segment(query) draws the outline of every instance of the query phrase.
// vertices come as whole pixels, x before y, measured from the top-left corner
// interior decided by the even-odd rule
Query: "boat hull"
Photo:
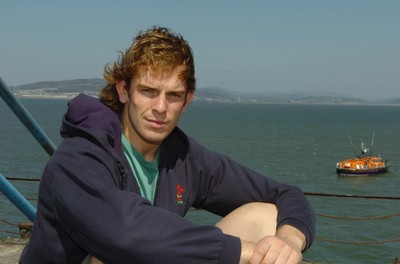
[[[338,175],[345,176],[372,176],[385,173],[388,171],[388,167],[384,167],[382,168],[365,169],[359,170],[354,170],[342,168],[337,168],[336,171]]]

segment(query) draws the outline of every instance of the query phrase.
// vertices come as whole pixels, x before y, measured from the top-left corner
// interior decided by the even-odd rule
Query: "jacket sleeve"
[[[112,176],[117,174],[115,163],[106,152],[99,149],[94,154],[84,142],[78,143],[79,146],[64,147],[58,150],[47,169],[53,173],[51,187],[54,201],[53,205],[56,216],[64,231],[70,236],[73,241],[90,254],[98,257],[106,263],[238,263],[240,255],[240,240],[236,237],[225,235],[217,228],[213,226],[196,225],[178,215],[161,208],[153,207],[150,202],[133,192],[118,189]]]
[[[199,208],[203,208],[218,215],[224,216],[241,205],[251,202],[266,202],[275,204],[278,209],[278,213],[277,226],[288,224],[302,231],[307,240],[307,245],[306,249],[310,247],[314,239],[315,227],[315,214],[309,203],[300,189],[294,186],[278,182],[242,165],[235,161],[223,155],[207,150],[192,140],[191,145],[191,155],[200,168],[202,178],[198,181],[202,186],[198,188],[199,192],[197,202],[194,206]]]

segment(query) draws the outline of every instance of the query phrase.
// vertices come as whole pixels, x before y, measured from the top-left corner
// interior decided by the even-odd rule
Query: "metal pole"
[[[55,144],[51,140],[41,128],[39,125],[26,109],[20,101],[11,93],[6,85],[0,77],[0,95],[5,102],[30,132],[50,156],[53,154],[56,148]]]
[[[0,190],[16,207],[20,209],[20,210],[27,218],[33,222],[35,217],[36,211],[36,210],[22,195],[0,172]]]
[[[55,152],[56,146],[50,139],[31,115],[23,105],[9,90],[7,86],[0,77],[0,95],[5,102],[14,113],[44,149],[50,156]],[[8,180],[0,173],[0,190],[23,214],[27,216],[27,218],[33,222],[36,214],[36,210]]]

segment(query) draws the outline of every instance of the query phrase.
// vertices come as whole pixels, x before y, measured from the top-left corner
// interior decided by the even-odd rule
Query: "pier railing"
[[[370,216],[360,217],[337,215],[316,212],[316,216],[322,218],[327,218],[336,221],[373,221],[384,220],[397,217],[400,217],[400,212],[394,212],[388,215],[376,215]],[[383,200],[395,200],[400,201],[400,197],[394,196],[384,196],[362,195],[340,194],[321,193],[309,192],[303,193],[307,196],[314,196],[327,197],[341,199],[360,199]],[[371,241],[348,241],[329,238],[322,236],[317,235],[316,240],[333,243],[340,244],[369,245],[376,244],[380,244],[393,243],[400,242],[400,236],[397,236],[383,240]],[[40,182],[40,179],[34,178],[8,177],[3,177],[9,182],[15,181],[30,182]],[[12,226],[19,227],[20,223],[14,223],[9,220],[0,218],[0,222],[7,224]],[[33,201],[37,200],[36,197],[24,197],[22,202]],[[9,232],[4,230],[0,228],[0,232]],[[16,232],[10,232],[14,234],[19,234]],[[0,173],[0,180],[2,175]],[[0,193],[0,198],[2,196]]]
[[[56,149],[55,145],[32,116],[31,115],[20,101],[10,91],[4,82],[0,77],[0,95],[3,100],[20,120],[48,154],[52,155]],[[0,172],[0,190],[22,213],[26,215],[29,220],[33,221],[35,216],[36,210],[10,182]]]

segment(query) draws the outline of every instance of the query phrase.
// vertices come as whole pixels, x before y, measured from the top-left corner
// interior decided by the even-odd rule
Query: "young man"
[[[80,263],[90,254],[94,263],[262,263],[297,263],[301,261],[301,252],[309,248],[313,240],[315,220],[313,211],[301,191],[295,187],[276,182],[245,167],[222,155],[209,151],[187,136],[177,126],[180,116],[192,101],[195,89],[194,62],[191,48],[183,38],[164,28],[153,28],[138,35],[129,49],[112,65],[107,66],[104,75],[108,83],[100,95],[100,100],[83,95],[71,100],[61,128],[63,141],[45,168],[39,190],[38,210],[30,240],[21,257],[20,263]],[[191,207],[203,209],[224,217],[216,226],[199,225],[182,218]]]

